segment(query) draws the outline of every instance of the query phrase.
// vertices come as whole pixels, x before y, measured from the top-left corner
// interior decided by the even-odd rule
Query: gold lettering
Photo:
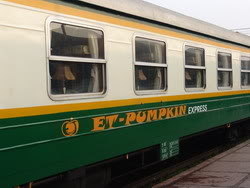
[[[104,124],[105,116],[103,116],[99,117],[93,118],[94,122],[94,129],[91,131],[100,131],[105,129]]]
[[[106,122],[109,126],[109,128],[113,128],[114,121],[115,123],[118,117],[117,113],[116,115],[108,116],[106,118]]]
[[[131,113],[126,113],[127,117],[126,115],[126,120],[125,125],[130,125],[130,124],[133,120],[134,122],[136,118],[136,114],[133,112],[129,112]]]
[[[179,116],[185,115],[186,113],[186,105],[181,105],[183,106],[180,106],[179,112]]]
[[[175,109],[175,116],[174,114],[175,117],[179,116],[179,106],[176,106]]]
[[[166,116],[166,108],[162,108],[159,110],[159,114],[158,119],[161,120],[163,116]]]
[[[157,120],[157,110],[148,110],[147,113],[147,121],[156,120]]]
[[[167,118],[174,117],[173,111],[174,107],[170,108],[172,107],[168,108],[167,109],[167,113],[166,114]]]
[[[138,112],[137,114],[136,121],[139,123],[141,123],[145,121],[147,116],[146,117],[146,113],[144,112]],[[143,115],[140,115],[141,114]]]
[[[169,118],[173,117],[182,116],[186,114],[187,113],[187,109],[186,105],[182,105],[180,106],[171,107],[165,108],[157,109],[145,111],[133,112],[126,113],[125,125],[129,125],[134,122],[136,121],[137,123],[148,122],[152,121],[161,120],[164,118]],[[114,114],[116,115],[107,116],[103,116],[92,118],[94,122],[94,123],[92,131],[101,131],[106,129],[113,128],[113,127],[119,116],[118,114]],[[125,118],[121,118],[123,119],[122,122]]]

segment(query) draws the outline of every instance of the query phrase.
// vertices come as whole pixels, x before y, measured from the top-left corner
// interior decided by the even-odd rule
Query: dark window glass
[[[218,87],[231,87],[232,85],[232,72],[230,71],[218,71]]]
[[[241,75],[241,85],[244,86],[250,86],[250,73],[248,72],[242,72]]]
[[[135,70],[136,89],[137,90],[162,90],[166,89],[166,82],[165,84],[166,77],[165,68],[156,67],[144,66],[137,66],[136,65]]]
[[[219,52],[218,55],[218,68],[221,68],[232,69],[232,61],[231,54],[225,53],[223,53]]]
[[[195,69],[187,69],[186,67],[185,72],[185,84],[186,88],[203,88],[205,87],[204,83],[205,85],[205,70]]]
[[[244,86],[250,86],[250,57],[241,57],[241,85]]]
[[[135,43],[136,61],[140,62],[157,63],[166,63],[166,53],[165,43],[160,41],[146,39],[137,37]]]
[[[51,89],[51,94],[55,95],[68,94],[73,94],[96,93],[104,92],[105,78],[105,63],[97,61],[104,60],[104,37],[102,31],[69,25],[61,23],[56,23],[52,22],[50,26],[51,26],[51,55],[54,55],[60,58],[65,56],[69,57],[68,59],[64,58],[63,61],[55,60],[49,60],[49,66]],[[89,58],[96,59],[95,62],[84,62]],[[80,63],[79,60],[76,63],[74,58],[81,58]]]
[[[164,65],[158,65],[161,64],[166,64],[166,46],[165,42],[154,40],[137,37],[136,36],[135,43],[135,61],[136,59],[135,68],[135,86],[136,90],[142,91],[143,90],[165,90],[167,85],[166,80],[167,76],[166,78],[167,67],[161,67]],[[155,63],[155,65],[153,66],[148,63]],[[136,65],[139,61],[140,65]]]
[[[104,59],[104,39],[102,31],[91,29],[75,26],[59,23],[51,23],[51,55],[61,56],[76,57],[87,58]]]
[[[250,70],[250,58],[246,57],[242,57],[241,64],[241,69],[244,70]]]
[[[195,47],[187,46],[185,48],[185,87],[188,88],[205,88],[205,82],[206,84],[205,76],[206,78],[205,63],[205,54],[204,49]]]
[[[193,47],[186,46],[185,55],[185,63],[186,65],[197,66],[205,66],[205,62],[204,49]]]
[[[232,69],[232,59],[231,54],[227,53],[219,52],[218,55],[218,78],[217,83],[218,81],[218,87],[232,87],[232,70],[229,69]]]
[[[103,81],[104,76],[104,72],[102,64],[91,63],[67,62],[63,62],[51,61],[50,64],[51,89],[51,94],[65,94],[88,93],[92,93],[101,92],[104,90]]]

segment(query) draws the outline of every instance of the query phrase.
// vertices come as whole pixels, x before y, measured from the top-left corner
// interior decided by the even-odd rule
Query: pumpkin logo
[[[63,135],[66,136],[73,136],[77,134],[79,127],[79,122],[76,120],[70,120],[72,121],[67,121],[62,124],[61,130]]]

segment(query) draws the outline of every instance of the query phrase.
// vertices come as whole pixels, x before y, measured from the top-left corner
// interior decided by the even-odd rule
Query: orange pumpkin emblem
[[[79,122],[76,120],[70,120],[72,121],[67,121],[63,123],[62,128],[61,126],[62,134],[65,136],[73,136],[77,134],[79,127]]]

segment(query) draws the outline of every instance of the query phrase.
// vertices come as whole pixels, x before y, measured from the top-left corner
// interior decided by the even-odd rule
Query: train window
[[[205,53],[204,49],[195,47],[187,46],[185,48],[185,86],[187,89],[192,88],[196,88],[201,89],[205,88],[205,84],[206,80],[205,79],[206,75],[205,60]]]
[[[222,52],[218,52],[218,76],[217,80],[218,82],[218,87],[221,88],[231,88],[232,86],[232,59],[231,54]]]
[[[85,94],[94,93],[99,94],[104,92],[105,86],[105,65],[106,63],[104,59],[104,36],[102,31],[94,29],[87,28],[61,23],[52,22],[50,25],[51,38],[50,43],[50,47],[49,66],[51,94],[54,95],[81,94]]]
[[[166,77],[167,79],[166,73],[167,75],[166,53],[166,46],[165,42],[138,37],[136,37],[135,40],[135,88],[137,91],[166,90],[167,84]]]
[[[250,85],[250,57],[241,57],[241,86],[244,87],[249,87]]]

